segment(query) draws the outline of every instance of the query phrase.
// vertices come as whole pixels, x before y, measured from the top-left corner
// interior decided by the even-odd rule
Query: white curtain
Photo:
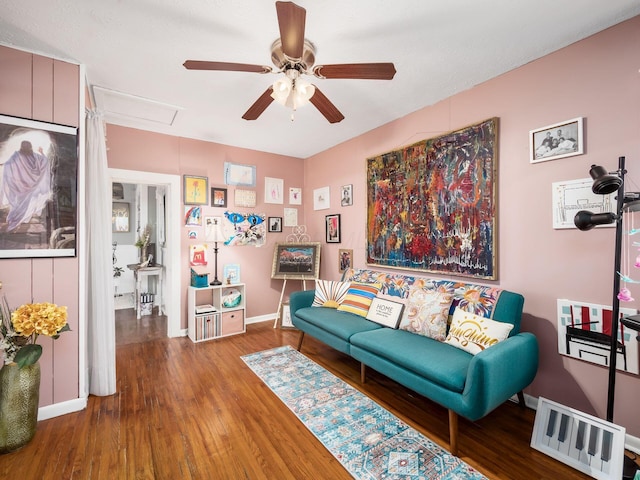
[[[86,160],[87,234],[88,256],[87,262],[88,272],[88,340],[89,394],[104,396],[114,394],[116,390],[115,349],[115,316],[112,279],[111,236],[111,193],[110,177],[108,172],[104,122],[102,114],[90,109],[87,113]]]
[[[157,185],[156,188],[156,198],[155,196],[156,204],[156,240],[157,246],[156,251],[157,259],[157,263],[165,265],[164,250],[166,246],[165,221],[166,214],[165,212],[166,186]]]

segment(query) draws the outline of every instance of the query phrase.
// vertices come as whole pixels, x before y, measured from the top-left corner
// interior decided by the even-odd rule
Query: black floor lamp
[[[609,173],[601,166],[592,165],[589,173],[593,180],[592,191],[599,195],[605,195],[617,192],[616,212],[594,213],[582,210],[575,215],[574,222],[577,228],[581,230],[589,230],[598,225],[616,223],[614,268],[613,276],[612,321],[609,363],[606,420],[613,423],[618,342],[618,332],[620,320],[620,300],[618,296],[620,285],[623,226],[622,221],[624,213],[632,211],[640,211],[639,192],[624,193],[625,157],[619,157],[618,171]],[[624,473],[623,478],[633,478],[633,474],[636,470],[636,465],[632,460],[625,456]],[[639,327],[634,328],[631,319],[624,319],[622,323],[637,330]]]

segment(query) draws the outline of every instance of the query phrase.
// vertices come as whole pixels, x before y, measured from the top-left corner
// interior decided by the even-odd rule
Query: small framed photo
[[[240,283],[240,264],[225,264],[223,271],[223,283],[228,285]]]
[[[224,162],[224,183],[227,185],[254,187],[256,186],[256,166],[236,164],[229,162]]]
[[[247,207],[252,208],[256,206],[256,194],[255,190],[250,190],[240,189],[236,188],[234,193],[235,195],[235,207]]]
[[[341,243],[341,235],[340,214],[333,214],[325,216],[326,222],[326,243]]]
[[[227,207],[227,188],[220,188],[212,187],[211,190],[211,206],[216,207]]]
[[[313,192],[314,210],[321,210],[330,208],[330,187],[322,187],[314,190]]]
[[[298,212],[296,208],[284,208],[284,226],[287,227],[294,227],[298,226],[298,216],[297,214]]]
[[[185,226],[202,226],[202,210],[200,206],[192,206],[186,205],[184,207],[185,211],[184,218],[184,222]]]
[[[353,186],[354,185],[350,184],[349,185],[345,185],[341,186],[341,206],[352,206],[353,204]]]
[[[208,205],[208,178],[206,177],[188,175],[184,175],[183,196],[184,194],[183,203],[186,205]]]
[[[403,303],[377,297],[373,299],[366,317],[367,319],[393,329],[397,328],[401,318],[404,307]]]
[[[530,163],[536,163],[584,154],[583,117],[573,119],[569,120],[530,131]]]
[[[289,190],[289,204],[294,205],[301,205],[302,203],[302,189],[297,187],[290,187]]]
[[[130,207],[129,203],[125,202],[112,202],[112,232],[117,233],[125,233],[130,231]]]
[[[281,323],[281,327],[288,328],[294,328],[294,326],[292,322],[289,303],[283,303],[281,309],[281,319],[280,317]]]
[[[282,217],[268,217],[268,224],[269,232],[282,232]]]
[[[274,204],[283,204],[284,200],[283,199],[284,179],[265,177],[265,192],[264,202]]]
[[[352,267],[353,263],[352,259],[353,257],[353,249],[339,249],[338,258],[339,268],[339,272],[342,273],[346,270]]]

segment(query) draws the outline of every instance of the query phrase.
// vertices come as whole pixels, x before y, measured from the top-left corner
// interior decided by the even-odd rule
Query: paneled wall
[[[42,337],[38,339],[44,350],[40,361],[42,374],[40,397],[40,407],[79,398],[79,257],[66,258],[0,259],[0,280],[4,284],[1,293],[14,308],[26,302],[51,302],[68,306],[70,332],[66,332],[56,341]],[[79,112],[80,66],[6,47],[0,47],[0,114],[78,127],[80,123]],[[79,227],[83,224],[84,219],[79,218]]]

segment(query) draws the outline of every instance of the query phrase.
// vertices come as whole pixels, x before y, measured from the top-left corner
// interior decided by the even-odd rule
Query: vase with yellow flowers
[[[42,353],[42,346],[37,343],[38,336],[43,335],[56,339],[62,332],[70,330],[67,320],[67,308],[50,303],[35,303],[25,304],[12,312],[4,299],[0,309],[0,345],[4,358],[0,370],[0,453],[7,453],[18,449],[27,444],[36,433],[40,380],[40,365],[38,361]]]

